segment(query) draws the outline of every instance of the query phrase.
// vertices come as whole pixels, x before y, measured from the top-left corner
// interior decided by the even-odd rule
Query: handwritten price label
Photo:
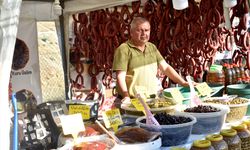
[[[195,86],[195,87],[202,96],[210,95],[211,94],[213,90],[210,88],[206,82],[202,82],[204,83],[201,83]]]
[[[81,113],[83,119],[85,120],[90,119],[90,106],[86,105],[69,105],[69,114],[72,114]]]
[[[118,126],[123,124],[123,123],[120,113],[119,109],[113,109],[111,110],[110,110],[103,112],[103,119],[106,127],[108,128],[112,127],[114,130],[116,132],[118,128]]]
[[[174,100],[175,100],[179,103],[181,103],[184,98],[182,94],[181,93],[178,88],[173,88],[170,92]]]
[[[136,109],[136,110],[140,111],[144,111],[143,112],[145,115],[145,110],[142,103],[137,99],[131,99],[131,102]],[[147,108],[150,109],[150,108],[147,104],[146,102],[146,104]],[[144,101],[145,101],[145,100],[144,99]]]

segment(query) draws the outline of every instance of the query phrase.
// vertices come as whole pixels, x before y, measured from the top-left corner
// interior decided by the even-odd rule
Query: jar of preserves
[[[228,146],[226,142],[223,140],[223,136],[219,134],[212,134],[207,136],[206,135],[206,139],[210,141],[211,141],[211,143],[215,150],[228,150]]]
[[[227,143],[228,147],[228,150],[241,150],[241,140],[237,134],[237,131],[233,129],[223,129],[224,130],[221,130],[220,134],[223,136],[223,140]]]
[[[244,150],[249,150],[250,148],[250,131],[247,130],[247,128],[246,124],[239,124],[241,125],[233,126],[231,127],[237,131],[237,135],[240,137],[241,141],[241,149]]]
[[[215,150],[210,141],[208,140],[195,140],[192,145],[191,149],[189,150]]]

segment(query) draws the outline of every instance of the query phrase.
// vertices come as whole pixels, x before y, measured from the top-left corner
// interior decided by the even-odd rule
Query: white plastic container
[[[209,134],[213,133],[218,132],[220,131],[222,127],[225,122],[226,117],[228,112],[229,112],[229,108],[227,106],[218,104],[202,104],[205,105],[210,105],[218,109],[220,109],[220,111],[216,112],[202,113],[198,113],[184,112],[186,113],[193,116],[197,119],[197,122],[193,125],[192,134]]]
[[[174,9],[178,10],[182,10],[188,7],[188,0],[172,0],[173,6]]]
[[[150,142],[145,143],[131,144],[117,144],[111,149],[114,150],[159,150],[162,144],[162,142],[160,141],[162,141],[160,137],[155,140]]]
[[[140,122],[147,117],[143,116],[145,117],[140,117],[136,120],[136,124],[142,128],[143,128],[150,131],[157,132],[161,132],[162,134],[162,146],[174,146],[184,144],[187,142],[191,134],[192,128],[194,123],[195,125],[196,121],[196,118],[188,114],[177,112],[173,115],[177,116],[181,116],[189,118],[193,121],[185,123],[180,124],[166,125],[161,125],[161,127],[160,129],[155,126],[150,125]]]

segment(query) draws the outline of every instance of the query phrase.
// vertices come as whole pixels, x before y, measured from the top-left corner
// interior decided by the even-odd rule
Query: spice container
[[[215,150],[210,141],[208,140],[195,140],[192,145],[191,149],[189,150]]]
[[[233,126],[231,127],[237,131],[237,135],[240,137],[241,141],[241,149],[244,150],[249,150],[250,148],[250,131],[247,130],[247,128],[246,124],[241,124],[237,126]]]
[[[223,129],[224,130],[221,130],[220,134],[223,136],[223,140],[228,144],[228,150],[241,150],[241,140],[239,136],[237,135],[237,131],[233,129]]]
[[[228,146],[226,142],[223,140],[223,136],[219,134],[212,134],[210,135],[209,135],[205,138],[210,141],[211,141],[211,143],[215,150],[228,150]]]

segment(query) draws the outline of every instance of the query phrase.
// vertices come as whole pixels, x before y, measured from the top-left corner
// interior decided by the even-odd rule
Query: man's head
[[[130,39],[133,43],[133,44],[137,45],[137,44],[139,45],[144,44],[149,41],[150,35],[150,24],[148,20],[142,17],[136,17],[132,20],[131,24],[130,33]]]

